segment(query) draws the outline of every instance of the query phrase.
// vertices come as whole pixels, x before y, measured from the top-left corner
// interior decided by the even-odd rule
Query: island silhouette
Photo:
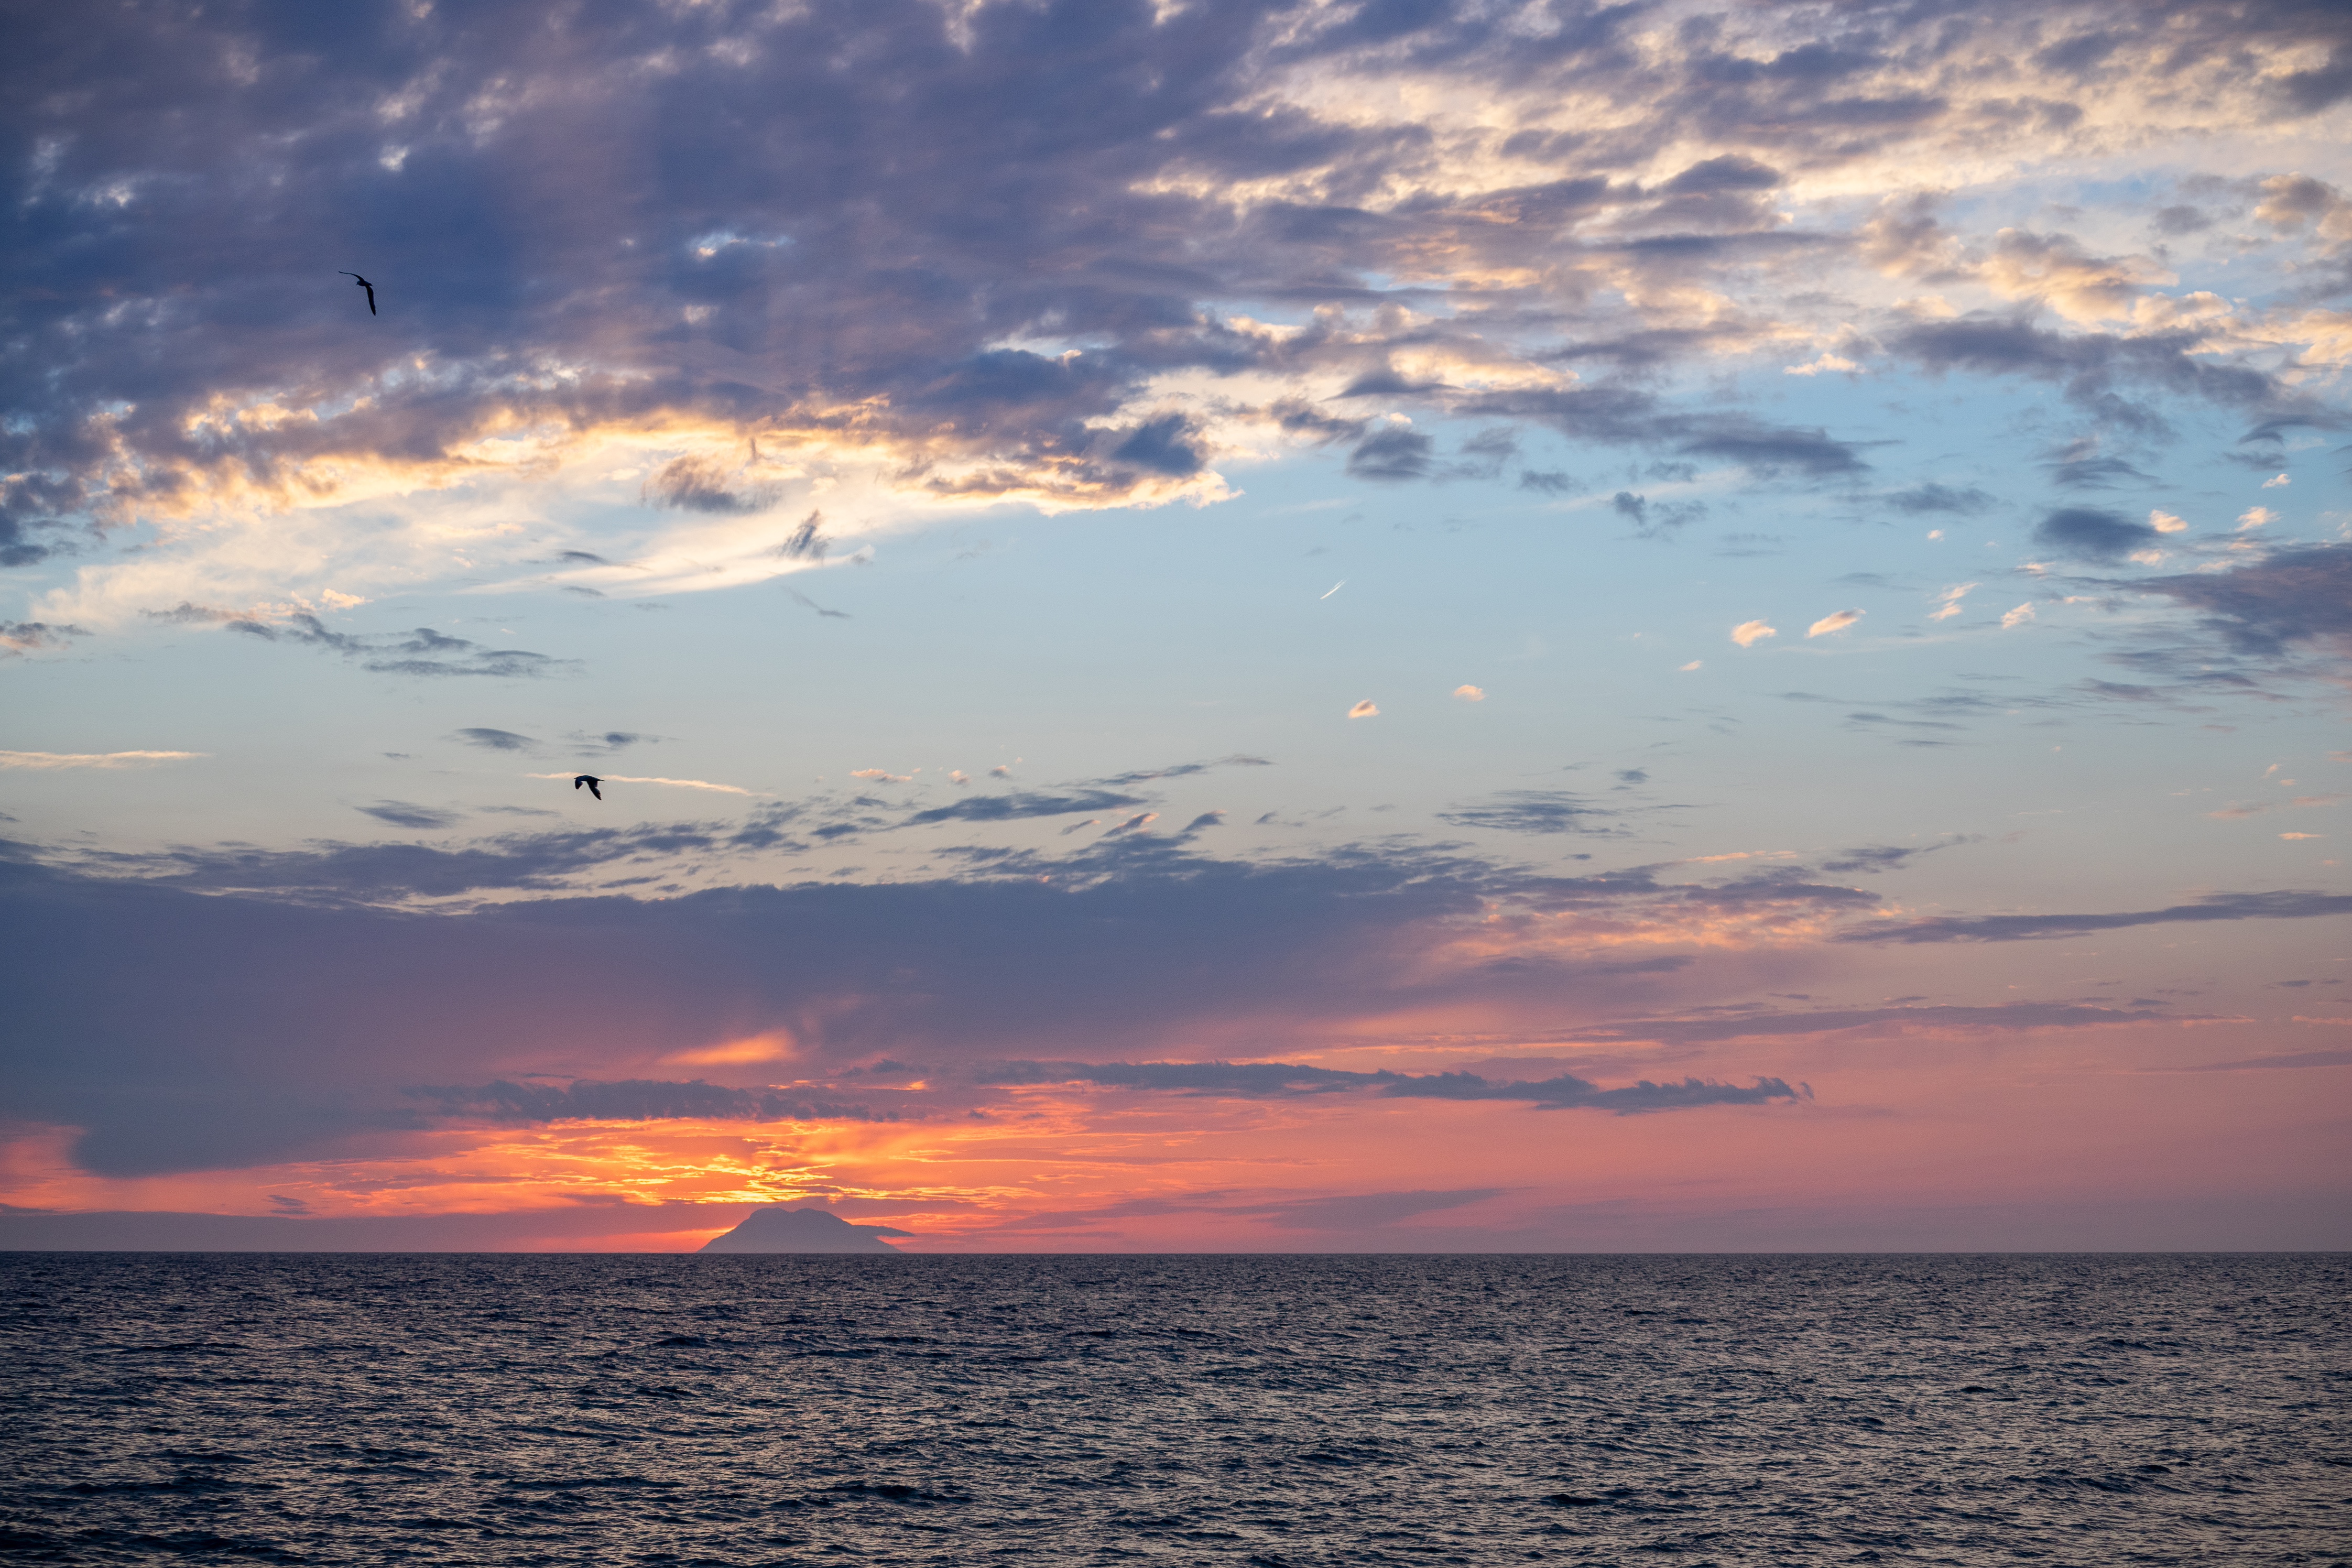
[[[698,1250],[703,1253],[740,1253],[760,1254],[806,1253],[898,1255],[881,1237],[906,1237],[915,1234],[886,1226],[855,1226],[823,1209],[813,1207],[795,1209],[778,1205],[756,1208],[735,1228],[712,1239]]]

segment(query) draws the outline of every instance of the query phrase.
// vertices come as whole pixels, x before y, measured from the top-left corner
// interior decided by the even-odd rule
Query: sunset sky
[[[769,1202],[907,1229],[902,1250],[1516,1250],[2315,1247],[2352,1246],[2352,16],[2339,4],[1586,4],[1580,0],[606,0],[8,7],[0,349],[0,1245],[688,1250]]]

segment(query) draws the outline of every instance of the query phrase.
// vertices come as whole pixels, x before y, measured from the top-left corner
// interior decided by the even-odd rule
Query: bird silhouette
[[[340,275],[353,277],[356,285],[365,289],[372,317],[377,313],[373,284],[359,274],[339,270]]]
[[[602,781],[598,776],[584,774],[575,776],[572,782],[575,791],[584,784],[595,798],[602,801],[600,786]]]

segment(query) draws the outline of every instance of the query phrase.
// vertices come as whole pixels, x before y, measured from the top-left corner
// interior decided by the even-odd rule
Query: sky
[[[1588,4],[1581,0],[574,0],[555,4],[121,2],[16,9],[0,93],[0,1246],[689,1251],[768,1203],[904,1229],[904,1252],[2263,1249],[2352,1246],[2352,15],[2335,3]]]

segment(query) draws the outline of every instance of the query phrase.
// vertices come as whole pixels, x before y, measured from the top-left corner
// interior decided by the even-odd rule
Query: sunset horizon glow
[[[297,8],[139,0],[102,14],[25,11],[5,79],[8,331],[0,336],[0,910],[8,967],[0,1248],[693,1252],[761,1205],[818,1205],[920,1253],[2312,1250],[2352,1246],[2352,886],[2341,865],[2352,783],[2352,21],[2290,0],[2186,6],[978,0]]]

